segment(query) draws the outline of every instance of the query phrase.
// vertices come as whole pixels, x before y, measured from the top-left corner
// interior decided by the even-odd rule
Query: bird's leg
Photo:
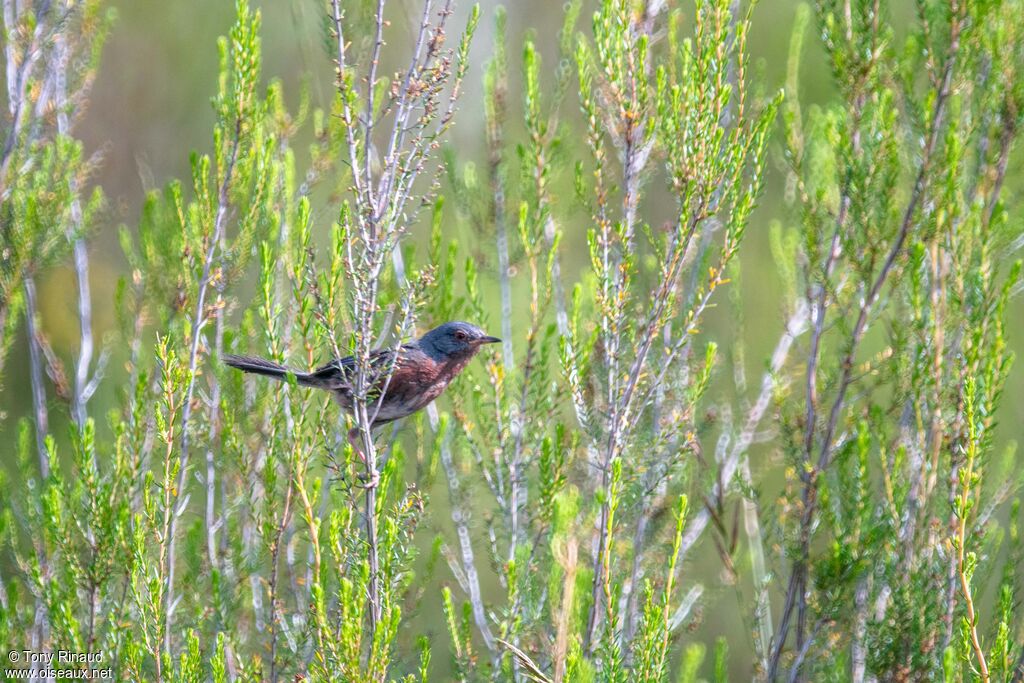
[[[365,457],[362,452],[359,440],[360,431],[356,426],[347,431],[347,437],[349,442],[362,461],[365,463]]]
[[[374,467],[370,469],[366,454],[363,451],[360,437],[361,431],[358,427],[354,427],[347,432],[348,441],[364,466],[364,470],[370,474],[364,473],[357,476],[366,483],[360,484],[364,488],[369,488],[376,487],[379,483],[379,474]]]

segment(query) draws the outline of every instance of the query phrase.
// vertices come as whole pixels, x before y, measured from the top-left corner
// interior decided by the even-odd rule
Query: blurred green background
[[[77,127],[87,151],[102,158],[93,180],[109,198],[103,226],[89,238],[96,338],[100,343],[114,331],[113,296],[116,280],[127,272],[118,244],[117,227],[122,224],[133,230],[145,193],[177,178],[188,178],[190,151],[209,152],[214,119],[210,99],[216,88],[217,37],[226,33],[234,18],[234,2],[227,0],[131,0],[113,4],[118,16],[107,44],[88,110]],[[782,328],[780,285],[770,253],[768,234],[772,222],[791,220],[784,203],[784,172],[778,135],[770,146],[772,153],[766,190],[741,249],[742,277],[736,285],[744,308],[746,352],[744,362],[749,383],[756,383]],[[264,80],[282,79],[290,108],[297,106],[301,85],[307,81],[314,104],[322,105],[330,99],[333,68],[325,48],[321,4],[315,0],[272,0],[252,3],[263,12]],[[794,0],[761,0],[754,13],[750,42],[753,74],[769,92],[783,85],[792,27],[798,3]],[[472,49],[473,62],[449,141],[464,160],[483,159],[482,73],[493,44],[495,2],[483,2],[480,25]],[[694,556],[687,575],[713,587],[705,592],[697,638],[728,635],[734,652],[751,639],[739,615],[742,605],[719,578],[720,561],[709,543]],[[549,71],[554,64],[563,3],[546,0],[513,0],[507,5],[513,120],[516,114],[517,59],[524,35],[534,35]],[[63,266],[49,269],[38,281],[42,323],[56,354],[67,360],[75,353],[78,336],[73,270]],[[0,442],[13,444],[16,422],[31,413],[26,345],[22,336],[12,350],[0,399]],[[804,107],[827,102],[834,93],[813,22],[804,43],[799,97]],[[1024,376],[1018,369],[1009,379],[999,435],[1004,444],[1021,434]],[[583,233],[569,225],[562,254],[569,280],[586,264]],[[704,334],[729,350],[732,312],[723,297]],[[93,400],[93,414],[99,415],[116,406],[120,368],[112,368]],[[1024,330],[1019,297],[1011,314],[1010,346],[1022,349]],[[912,2],[897,0],[890,12],[898,35],[901,21],[912,17]],[[415,0],[391,0],[390,16],[418,10]],[[323,236],[333,217],[321,205],[314,228]],[[52,431],[62,434],[66,409],[54,405]],[[14,465],[13,448],[0,448],[0,465],[10,470]],[[750,675],[742,656],[733,659],[733,672],[739,679]],[[755,452],[752,463],[758,470],[773,466],[765,453]],[[470,3],[459,2],[454,28],[463,26]],[[392,42],[392,60],[404,59],[404,47]],[[1010,175],[1020,174],[1020,152],[1012,159]],[[434,495],[432,506],[446,506],[446,496]],[[493,300],[496,323],[498,307],[495,289],[486,290]],[[574,111],[577,105],[570,94],[564,108]],[[769,504],[777,492],[765,490],[762,495]],[[435,519],[447,518],[443,510],[435,510]],[[414,230],[413,240],[424,241],[424,235]]]
[[[87,110],[76,130],[88,153],[98,155],[100,162],[93,181],[102,187],[108,201],[104,225],[89,238],[96,338],[100,340],[114,328],[113,293],[117,278],[127,271],[116,236],[119,224],[134,230],[145,194],[175,179],[188,180],[190,152],[210,152],[214,117],[210,100],[216,89],[217,38],[226,33],[235,16],[232,0],[133,1],[111,4],[117,14]],[[331,96],[333,67],[326,48],[322,4],[316,0],[275,0],[253,3],[263,14],[264,81],[277,77],[283,81],[288,105],[294,110],[305,82],[315,104],[322,105]],[[749,341],[753,353],[773,343],[781,324],[767,234],[769,223],[784,217],[782,172],[776,143],[769,184],[743,249],[744,291],[750,330],[764,330]],[[493,46],[495,2],[482,2],[480,26],[471,50],[472,64],[449,140],[463,160],[483,159],[482,73]],[[754,70],[770,91],[783,85],[790,36],[797,4],[796,0],[762,0],[755,11],[750,41]],[[550,70],[554,65],[563,4],[541,0],[516,0],[507,7],[513,121],[516,116],[519,53],[524,36],[533,35]],[[73,270],[59,266],[44,273],[38,281],[42,325],[55,351],[63,358],[71,357],[78,339]],[[13,348],[0,406],[5,415],[3,429],[30,412],[28,376],[15,370],[28,355],[23,339]],[[805,44],[801,99],[808,103],[825,102],[831,94],[826,61],[810,35]],[[583,232],[568,228],[564,258],[569,275],[585,266],[585,252],[571,247],[584,244]],[[412,13],[419,5],[413,0],[392,0],[388,16]],[[117,387],[107,382],[97,391],[97,407],[113,404]],[[471,3],[458,1],[452,29],[461,31]],[[333,217],[321,209],[314,229],[325,235]],[[384,61],[403,59],[407,46],[390,44]],[[578,108],[571,95],[562,106],[570,114]],[[751,358],[753,372],[762,366],[757,354]],[[587,14],[581,18],[581,28],[586,28]]]

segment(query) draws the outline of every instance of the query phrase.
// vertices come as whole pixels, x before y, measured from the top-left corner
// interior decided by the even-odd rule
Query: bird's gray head
[[[423,351],[429,354],[437,360],[445,360],[455,358],[463,358],[474,355],[482,345],[500,342],[498,338],[488,335],[482,330],[474,325],[464,322],[447,322],[428,332],[419,339],[419,344]]]

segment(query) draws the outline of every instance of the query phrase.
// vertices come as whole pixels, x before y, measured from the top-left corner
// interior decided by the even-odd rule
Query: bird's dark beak
[[[501,343],[501,339],[491,336],[483,336],[478,341],[479,344],[484,344]]]

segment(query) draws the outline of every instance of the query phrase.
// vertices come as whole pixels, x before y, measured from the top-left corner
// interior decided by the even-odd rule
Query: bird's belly
[[[389,422],[406,416],[419,409],[419,407],[409,407],[409,402],[400,397],[396,396],[390,391],[383,401],[368,401],[367,410],[370,419],[377,423]],[[348,413],[353,415],[354,411],[352,397],[346,394],[333,393],[333,399]]]
[[[374,421],[379,423],[388,422],[405,417],[419,409],[411,405],[404,401],[384,400],[376,414]],[[371,417],[376,407],[376,405],[371,404],[370,409]]]
[[[448,380],[437,382],[424,392],[420,400],[414,410],[419,410],[425,407],[443,393],[448,385]]]
[[[425,387],[415,387],[411,390],[396,392],[389,391],[381,407],[376,419],[380,422],[395,420],[405,417],[422,409],[438,397],[445,389],[448,383],[447,381],[439,381]]]
[[[402,376],[403,373],[397,372],[389,382],[383,399],[379,401],[372,400],[368,402],[367,408],[370,419],[377,425],[386,423],[406,417],[424,408],[443,393],[449,383],[448,377],[430,381],[425,378],[413,376]],[[333,398],[348,413],[353,413],[353,403],[351,393],[347,391],[333,391]]]

